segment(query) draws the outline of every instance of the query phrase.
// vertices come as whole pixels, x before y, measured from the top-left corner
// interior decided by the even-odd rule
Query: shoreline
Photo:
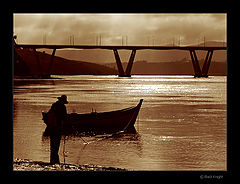
[[[17,158],[13,160],[13,171],[127,171],[126,169],[110,167],[105,167],[97,165],[87,164],[80,165],[74,164],[62,164],[64,163],[59,164],[55,164],[53,165],[47,162],[39,161],[33,161],[29,159],[21,159]]]

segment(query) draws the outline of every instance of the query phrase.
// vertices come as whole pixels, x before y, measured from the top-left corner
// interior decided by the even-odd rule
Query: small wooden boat
[[[120,110],[113,111],[107,112],[101,112],[99,113],[95,112],[84,114],[79,114],[75,113],[67,114],[66,118],[63,122],[62,127],[63,133],[92,133],[96,134],[101,133],[113,133],[121,131],[127,132],[131,131],[135,131],[134,125],[140,109],[143,101],[143,99],[141,99],[137,106],[127,108]],[[42,112],[42,114],[44,122],[47,126],[44,135],[48,135],[48,123],[47,114],[46,112]]]

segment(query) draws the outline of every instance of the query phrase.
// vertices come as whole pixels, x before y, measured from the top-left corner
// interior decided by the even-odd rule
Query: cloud
[[[162,44],[181,38],[181,43],[189,44],[194,43],[205,36],[207,40],[222,40],[226,39],[226,14],[14,14],[14,34],[18,34],[18,42],[23,43],[35,43],[41,44],[43,39],[43,35],[46,35],[48,44],[69,44],[69,35],[74,35],[76,45],[77,44],[95,44],[97,37],[101,36],[103,44],[121,44],[122,38],[123,37],[128,39],[128,44],[146,44],[155,41],[155,44]]]

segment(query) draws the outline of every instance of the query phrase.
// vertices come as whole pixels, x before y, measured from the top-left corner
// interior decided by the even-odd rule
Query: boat
[[[124,109],[107,112],[93,112],[85,114],[81,114],[75,113],[67,114],[67,117],[63,120],[62,127],[62,133],[64,134],[75,133],[84,133],[97,134],[108,133],[125,132],[129,132],[136,131],[134,127],[135,122],[141,107],[143,100],[144,99],[140,99],[140,101],[137,106],[126,108]],[[49,129],[48,125],[47,112],[42,112],[42,119],[47,126],[45,130],[44,135],[49,135]]]

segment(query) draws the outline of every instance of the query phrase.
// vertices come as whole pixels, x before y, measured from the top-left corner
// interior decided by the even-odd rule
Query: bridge
[[[134,60],[136,53],[137,50],[147,50],[145,49],[152,50],[184,50],[189,51],[191,57],[194,73],[194,77],[208,77],[208,72],[213,54],[213,51],[220,50],[227,50],[227,47],[194,46],[135,46],[103,45],[56,45],[24,44],[16,44],[14,40],[14,47],[17,48],[28,48],[33,49],[34,53],[35,51],[36,60],[40,67],[40,63],[36,49],[53,49],[48,71],[50,71],[53,61],[55,55],[56,49],[102,49],[113,50],[119,74],[118,76],[121,77],[131,77],[131,72]],[[131,50],[131,55],[130,55],[126,70],[124,71],[121,60],[119,56],[118,50]],[[207,51],[207,52],[202,69],[200,66],[199,61],[197,57],[196,50],[200,50]]]

